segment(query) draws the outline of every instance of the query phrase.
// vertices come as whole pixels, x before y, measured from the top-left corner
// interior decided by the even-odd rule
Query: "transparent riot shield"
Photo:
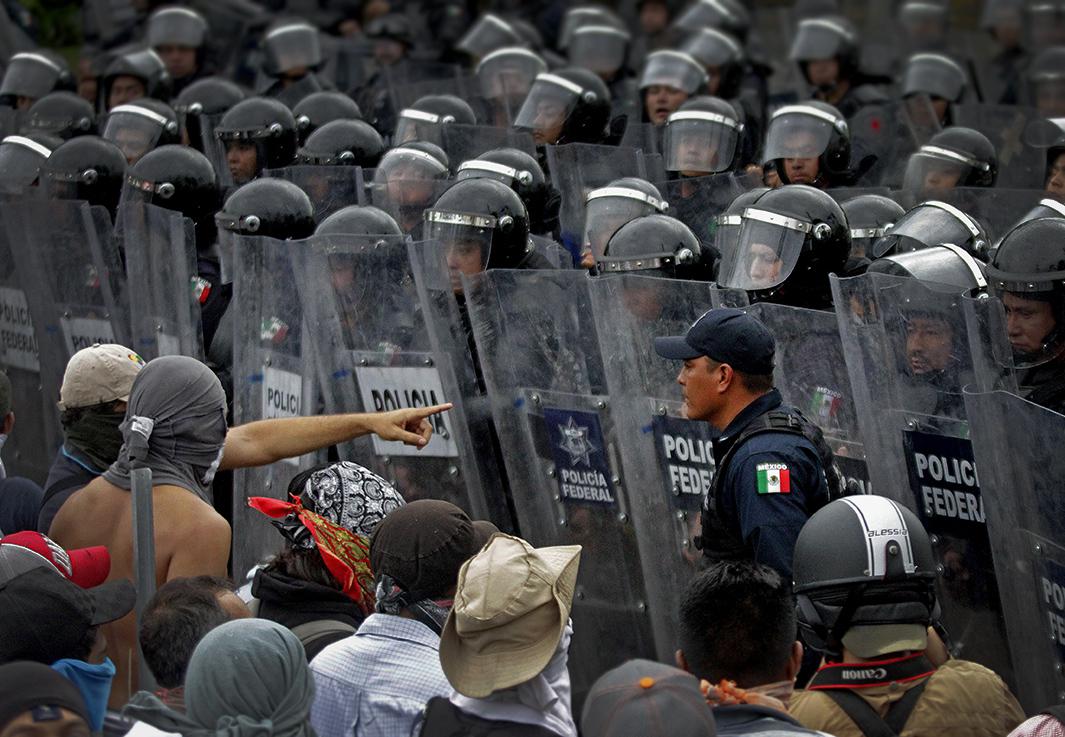
[[[11,241],[5,222],[0,222],[0,365],[11,384],[11,406],[16,418],[16,428],[4,444],[2,456],[7,475],[28,477],[43,486],[56,451],[63,438],[57,408],[51,398],[51,393],[43,390],[37,338],[26,294],[26,287],[15,264],[12,246],[20,241]],[[0,220],[7,220],[7,208],[0,208]]]
[[[487,151],[502,147],[515,148],[535,156],[535,146],[532,136],[528,133],[506,128],[483,125],[466,125],[454,123],[443,126],[441,131],[442,147],[447,154],[452,170],[457,170],[460,164],[474,158]]]
[[[962,389],[974,381],[973,362],[961,295],[958,288],[880,274],[868,274],[843,280],[833,278],[833,293],[848,371],[851,378],[873,491],[906,505],[918,515],[930,535],[939,565],[938,596],[953,655],[989,666],[1009,682],[1012,674],[986,521],[985,500],[977,470],[985,471],[985,460],[974,453]]]
[[[314,351],[302,305],[304,256],[309,246],[307,241],[282,241],[259,237],[240,237],[234,254],[235,268],[231,309],[234,317],[233,383],[234,387],[233,420],[236,426],[258,420],[313,415],[318,413],[319,391]],[[279,549],[280,543],[276,530],[246,504],[249,497],[262,495],[285,500],[289,482],[301,470],[323,460],[314,453],[301,458],[288,459],[266,466],[238,470],[234,473],[233,514],[233,569],[238,578]]]
[[[95,343],[117,343],[129,346],[125,276],[117,249],[113,243],[110,217],[106,210],[89,206],[85,201],[41,199],[7,203],[3,207],[3,217],[13,258],[31,315],[39,353],[42,390],[48,403],[54,404],[59,398],[59,391],[67,362],[74,353]]]
[[[715,218],[723,212],[739,194],[762,185],[761,175],[730,172],[701,176],[667,180],[661,193],[669,204],[666,214],[684,222],[703,243],[711,243],[716,225]]]
[[[453,292],[443,249],[436,242],[407,244],[401,238],[317,237],[308,253],[307,277],[315,287],[312,303],[314,328],[311,334],[320,361],[323,398],[331,412],[375,412],[453,402],[455,409],[433,418],[434,434],[427,447],[419,449],[374,438],[361,438],[341,447],[342,456],[368,467],[391,480],[408,501],[421,498],[445,499],[465,509],[474,519],[489,519],[502,529],[514,530],[489,411],[477,380],[465,319]]]
[[[1013,658],[1014,692],[1030,714],[1065,699],[1065,504],[1058,485],[1062,466],[1061,444],[1065,435],[1065,416],[1049,411],[1005,391],[965,394],[964,399],[970,421],[972,444],[979,463],[979,477],[1011,653]]]
[[[889,186],[901,184],[905,170],[907,158],[942,128],[927,96],[915,95],[904,100],[868,106],[859,110],[849,122],[852,138],[851,168],[859,174],[858,181],[859,186]]]
[[[590,191],[623,177],[635,177],[646,178],[646,170],[642,154],[635,148],[605,146],[593,144],[573,143],[560,146],[547,146],[546,151],[547,168],[553,186],[558,192],[561,199],[559,218],[563,245],[573,253],[579,253],[583,233],[586,196]]]
[[[129,292],[129,311],[131,323],[132,348],[146,360],[166,355],[183,355],[203,360],[203,346],[199,304],[196,262],[197,256],[194,223],[177,212],[146,203],[128,202],[119,209],[117,233],[125,258],[128,283],[135,286]]]
[[[974,218],[984,227],[989,239],[989,247],[998,242],[1022,216],[1038,203],[1044,193],[1038,190],[1026,189],[1008,189],[997,186],[992,188],[974,188],[960,187],[944,192],[937,192],[932,199],[937,199],[953,205]]]
[[[469,74],[456,65],[446,64],[418,63],[386,67],[383,71],[388,84],[389,94],[397,114],[403,109],[411,107],[420,98],[429,95],[453,95],[465,100],[480,94],[480,84],[475,75]]]
[[[277,169],[264,170],[264,176],[284,179],[295,184],[308,195],[314,207],[314,215],[316,222],[320,222],[333,213],[349,205],[359,204],[360,193],[362,186],[362,172],[355,166],[296,165]]]
[[[630,119],[626,126],[619,145],[639,150],[645,153],[662,153],[664,149],[663,141],[665,125],[657,126],[650,123],[637,122],[637,120]]]
[[[975,129],[984,134],[995,148],[998,159],[997,187],[1025,189],[1042,189],[1045,175],[1045,151],[1031,144],[1029,133],[1032,127],[1040,125],[1041,117],[1035,109],[1016,105],[964,104],[952,106],[952,124]]]

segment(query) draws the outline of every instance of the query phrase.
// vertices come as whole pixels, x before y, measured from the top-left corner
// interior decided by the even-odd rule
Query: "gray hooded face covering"
[[[131,458],[152,471],[153,485],[175,485],[193,492],[206,501],[210,501],[210,485],[220,462],[227,429],[225,414],[225,395],[220,383],[208,367],[192,358],[180,356],[166,356],[151,361],[138,373],[132,387],[125,420],[120,426],[124,441],[118,460],[103,474],[106,480],[123,489],[131,489]]]

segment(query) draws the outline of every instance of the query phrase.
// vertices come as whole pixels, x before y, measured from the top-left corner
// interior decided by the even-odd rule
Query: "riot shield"
[[[937,193],[934,198],[953,205],[974,218],[983,226],[989,238],[989,246],[998,242],[1026,212],[1036,205],[1044,193],[1038,190],[1026,189],[1009,189],[996,186],[992,188],[973,188],[959,187],[945,192]]]
[[[308,195],[314,207],[314,217],[316,222],[320,222],[333,213],[349,205],[359,204],[362,181],[362,172],[356,167],[344,166],[296,165],[275,169],[265,170],[262,175],[286,180],[295,184]]]
[[[712,243],[716,222],[715,218],[723,212],[739,194],[762,185],[761,175],[732,172],[724,172],[719,174],[667,180],[661,193],[669,204],[666,214],[684,222],[703,243]]]
[[[314,328],[311,333],[321,365],[322,391],[328,410],[335,412],[382,411],[452,402],[455,409],[433,418],[434,434],[429,444],[420,450],[395,442],[363,437],[340,448],[343,456],[368,467],[389,479],[408,501],[423,498],[443,499],[458,505],[476,519],[489,519],[503,530],[513,530],[490,417],[478,385],[466,330],[450,281],[443,249],[436,242],[406,244],[401,238],[317,237],[309,251],[307,277],[317,286],[311,305]],[[417,264],[417,284],[411,262]]]
[[[412,107],[417,100],[428,95],[453,95],[465,100],[470,99],[479,94],[480,84],[475,75],[469,74],[456,65],[422,63],[415,65],[400,65],[385,68],[383,72],[388,84],[389,95],[397,113],[406,108]]]
[[[59,400],[59,391],[67,362],[74,353],[95,343],[117,343],[129,346],[129,333],[125,307],[125,277],[118,252],[113,242],[110,215],[102,208],[91,207],[85,202],[66,200],[24,200],[5,204],[2,209],[13,258],[32,318],[39,354],[42,389],[46,402],[53,406]]]
[[[998,159],[998,174],[996,186],[1006,188],[1043,189],[1046,164],[1044,150],[1031,144],[1029,133],[1033,126],[1039,126],[1042,118],[1035,109],[1015,105],[963,104],[952,106],[953,124],[975,129],[985,135],[994,146]]]
[[[635,177],[646,178],[646,171],[642,155],[638,150],[631,148],[604,146],[592,144],[574,143],[560,146],[547,146],[546,151],[547,168],[553,186],[562,199],[559,217],[562,243],[573,253],[580,253],[584,223],[586,195],[591,191],[621,177]]]
[[[442,127],[442,147],[447,155],[453,171],[457,171],[460,164],[474,158],[487,151],[503,147],[515,148],[535,156],[535,145],[532,137],[529,133],[507,128],[503,128],[484,125],[467,125],[452,123]]]
[[[908,157],[940,130],[941,126],[927,96],[916,95],[904,100],[868,106],[859,110],[849,122],[852,138],[851,168],[859,174],[858,183],[861,187],[901,185]]]
[[[663,141],[665,126],[657,126],[650,123],[637,122],[631,119],[626,126],[619,145],[623,147],[633,148],[646,153],[662,153],[664,148]]]
[[[982,495],[962,390],[974,379],[970,342],[958,288],[880,274],[831,281],[847,366],[853,387],[873,491],[907,506],[920,518],[930,536],[939,562],[937,588],[943,620],[952,639],[948,645],[954,655],[989,666],[1010,682],[1012,671],[1003,626]],[[979,456],[981,473],[985,468],[983,456]]]
[[[964,397],[971,428],[973,449],[979,461],[979,477],[1012,658],[1015,681],[1013,690],[1029,714],[1062,701],[1065,688],[1065,512],[1058,482],[1062,465],[1061,444],[1065,434],[1065,417],[1004,391],[968,394]]]
[[[136,286],[130,290],[129,303],[131,322],[132,348],[147,361],[165,355],[183,355],[203,360],[203,345],[198,296],[197,257],[194,223],[177,212],[146,203],[131,202],[123,204],[118,213],[118,238],[124,253],[128,283]]]
[[[304,253],[309,246],[307,241],[280,241],[268,238],[241,236],[234,251],[235,269],[231,309],[234,319],[233,383],[234,387],[233,420],[238,425],[258,420],[318,414],[317,368],[301,301],[308,283],[303,279]],[[263,496],[285,499],[289,482],[300,470],[324,459],[311,454],[301,458],[288,459],[266,466],[238,470],[234,473],[233,514],[233,569],[239,578],[281,547],[276,530],[246,505],[248,497]]]
[[[0,365],[11,384],[11,406],[16,418],[16,427],[3,446],[3,462],[8,475],[28,477],[43,486],[56,451],[62,439],[58,412],[50,393],[43,391],[37,339],[26,295],[26,288],[15,265],[12,243],[6,223],[0,221]],[[6,220],[8,212],[4,207],[0,212],[0,219]]]

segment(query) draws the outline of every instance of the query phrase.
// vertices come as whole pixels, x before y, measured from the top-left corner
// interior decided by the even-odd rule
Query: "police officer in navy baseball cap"
[[[702,315],[683,336],[657,337],[654,342],[656,353],[665,358],[684,362],[676,381],[682,388],[685,415],[689,420],[709,422],[720,435],[712,444],[716,470],[711,488],[702,505],[701,534],[694,541],[709,561],[746,559],[769,565],[791,580],[794,544],[806,519],[842,491],[842,478],[833,464],[831,451],[818,428],[794,408],[785,404],[773,381],[775,340],[761,321],[737,308],[714,308]]]

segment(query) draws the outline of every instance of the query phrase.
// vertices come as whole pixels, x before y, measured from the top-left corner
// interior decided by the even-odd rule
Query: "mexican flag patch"
[[[757,489],[759,494],[773,494],[790,493],[790,472],[786,464],[765,463],[756,465],[757,479]]]

